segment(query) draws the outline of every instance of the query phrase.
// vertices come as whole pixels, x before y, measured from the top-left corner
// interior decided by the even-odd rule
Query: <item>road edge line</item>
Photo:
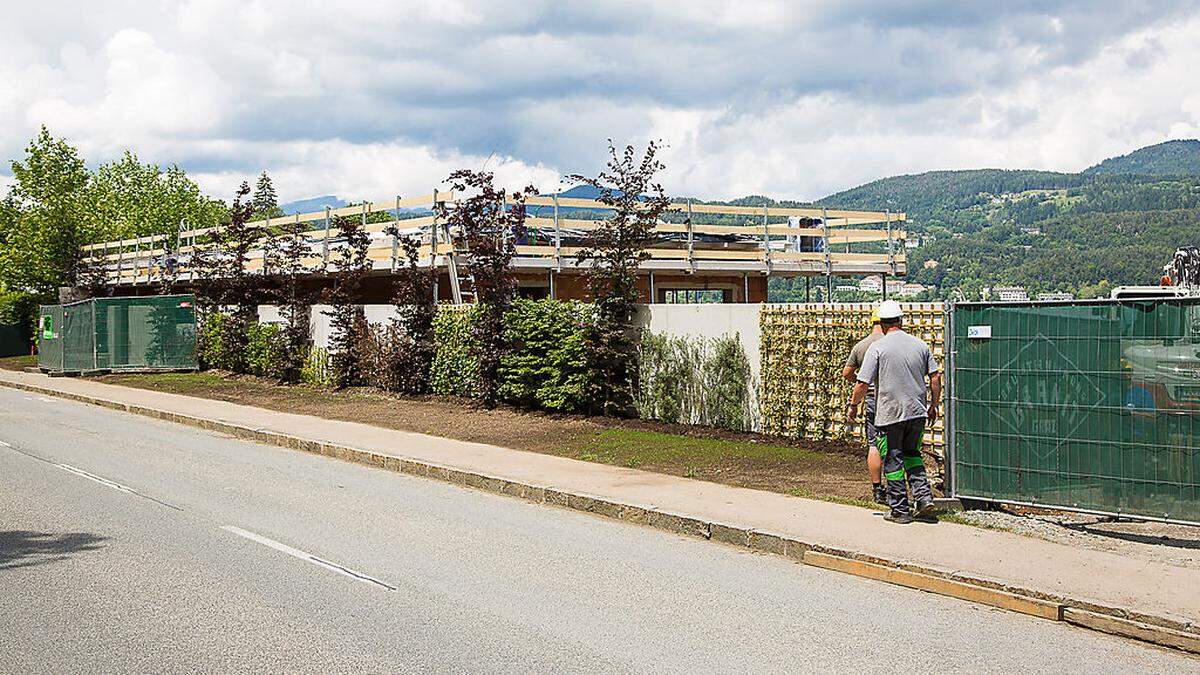
[[[1200,654],[1200,633],[1195,626],[1162,617],[1044,593],[936,568],[841,550],[747,527],[718,523],[645,505],[623,503],[606,498],[520,482],[418,460],[272,432],[231,423],[61,391],[0,379],[0,386],[42,394],[221,433],[266,444],[336,458],[351,462],[523,499],[527,501],[561,507],[785,557],[817,567],[862,576],[1055,621],[1063,621],[1086,629]],[[1023,611],[1012,607],[1058,608]],[[987,600],[1012,603],[1013,607],[992,603]]]

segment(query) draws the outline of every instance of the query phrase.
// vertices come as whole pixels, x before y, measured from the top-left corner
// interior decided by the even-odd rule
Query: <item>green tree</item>
[[[89,220],[84,215],[85,195],[90,176],[76,149],[63,140],[54,138],[43,126],[37,137],[27,146],[24,161],[12,161],[11,168],[16,182],[7,198],[0,222],[0,282],[7,289],[27,292],[43,298],[52,298],[56,288],[74,283],[80,257],[79,247],[92,239]]]
[[[267,172],[263,171],[258,178],[252,198],[253,217],[257,219],[273,218],[285,215],[279,206],[276,193],[271,180]]]
[[[612,215],[587,234],[585,246],[578,255],[579,264],[585,265],[589,292],[596,305],[597,319],[587,333],[590,390],[585,397],[594,413],[627,416],[634,414],[633,392],[637,389],[637,347],[633,321],[640,294],[637,281],[640,263],[648,257],[645,250],[654,240],[654,228],[660,218],[669,208],[670,201],[654,178],[665,166],[655,157],[659,146],[651,141],[640,158],[631,144],[620,154],[610,141],[608,166],[595,177],[572,175],[571,181],[595,187],[599,192],[595,200],[611,209]]]
[[[154,164],[142,164],[134,153],[126,151],[121,159],[101,166],[95,173],[87,191],[86,199],[91,231],[103,241],[163,234],[174,234],[182,223],[189,229],[217,226],[228,214],[223,202],[205,197],[197,186],[179,166],[173,164],[164,171]]]

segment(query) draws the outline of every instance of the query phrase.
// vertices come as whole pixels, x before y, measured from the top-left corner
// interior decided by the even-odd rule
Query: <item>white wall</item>
[[[641,306],[636,319],[638,326],[657,332],[696,337],[713,338],[735,333],[739,335],[753,372],[757,374],[761,371],[760,342],[761,335],[759,319],[760,304],[652,304]],[[329,309],[329,305],[315,305],[312,309],[312,329],[314,346],[328,348],[330,333],[330,319],[324,312]],[[367,319],[371,324],[385,324],[397,314],[393,305],[372,304],[363,306]],[[259,320],[267,323],[281,321],[277,306],[261,305],[259,309]]]
[[[314,305],[312,309],[311,322],[312,337],[314,346],[327,349],[331,333],[330,318],[325,312],[330,309],[330,305]],[[372,304],[363,306],[368,322],[376,325],[388,323],[396,314],[396,308],[392,305]],[[278,307],[271,305],[260,305],[258,309],[259,321],[265,323],[282,322]]]
[[[735,334],[739,336],[753,372],[757,375],[761,370],[761,358],[760,351],[761,333],[759,315],[762,304],[651,304],[640,307],[637,319],[638,326],[657,332],[707,338],[717,338],[727,334]]]

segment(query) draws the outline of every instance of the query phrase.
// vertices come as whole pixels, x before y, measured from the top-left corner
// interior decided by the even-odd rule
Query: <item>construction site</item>
[[[830,292],[834,278],[873,274],[899,278],[906,275],[904,213],[762,206],[736,206],[687,202],[672,203],[669,211],[654,229],[655,243],[647,249],[639,282],[644,303],[683,302],[759,303],[767,301],[767,281],[771,276],[815,279]],[[434,214],[436,207],[455,204],[454,193],[433,191],[430,195],[386,200],[247,223],[247,227],[269,231],[284,224],[303,226],[311,250],[307,262],[315,285],[330,269],[330,253],[342,245],[335,230],[337,218],[359,218],[370,239],[368,254],[373,272],[362,288],[362,303],[387,302],[391,297],[390,275],[402,264],[400,240],[415,237],[419,242],[419,265],[439,269],[438,299],[458,303],[470,300],[462,272],[461,232],[454,232]],[[585,299],[579,254],[585,237],[611,209],[598,201],[552,195],[527,197],[526,237],[517,243],[513,266],[523,296],[532,298]],[[190,229],[182,222],[177,233],[84,245],[84,264],[95,270],[117,295],[151,294],[167,276],[180,288],[189,288],[202,281],[191,263],[204,248],[211,229]],[[264,271],[264,250],[252,250],[248,271]]]

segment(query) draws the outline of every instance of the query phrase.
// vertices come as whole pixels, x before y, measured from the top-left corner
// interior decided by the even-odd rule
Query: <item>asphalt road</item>
[[[141,417],[0,388],[0,672],[157,671],[642,671],[852,671],[1197,672],[1200,659],[1122,639],[802,565],[769,556],[431,481],[243,441]]]

